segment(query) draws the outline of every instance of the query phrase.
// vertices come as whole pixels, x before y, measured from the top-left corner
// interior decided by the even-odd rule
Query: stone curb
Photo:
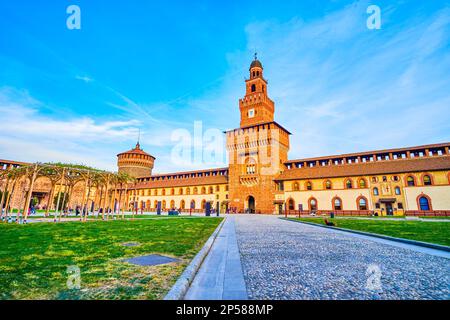
[[[319,224],[311,222],[299,221],[286,218],[280,218],[280,219],[293,222],[302,223],[314,226],[335,230],[369,236],[383,239],[393,241],[429,248],[443,251],[450,252],[450,247],[442,245],[435,244],[419,241],[400,238],[377,234],[366,232],[353,230],[344,228],[334,227]]]
[[[205,244],[202,248],[197,254],[186,268],[182,274],[166,295],[163,300],[182,300],[190,286],[194,278],[201,266],[205,258],[209,252],[222,227],[225,222],[227,218],[225,217],[213,233],[208,239]]]

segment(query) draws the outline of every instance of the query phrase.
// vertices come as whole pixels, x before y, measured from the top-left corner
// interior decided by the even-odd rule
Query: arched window
[[[156,199],[154,202],[154,207],[156,210],[158,203],[158,202]]]
[[[180,204],[180,208],[183,209],[185,209],[185,201],[183,200],[181,200]]]
[[[175,191],[173,187],[171,190],[171,195],[175,195]]]
[[[186,194],[189,195],[190,195],[190,190],[189,186],[186,190]]]
[[[307,183],[306,181],[306,189],[308,190],[312,190],[312,184],[309,180]]]
[[[179,195],[183,195],[183,188],[179,188]]]
[[[423,178],[423,184],[426,186],[432,185],[432,180],[430,175],[424,175]]]
[[[353,185],[352,186],[352,181],[349,179],[347,179],[345,185],[347,190],[348,189],[352,189]]]
[[[288,210],[295,210],[295,203],[293,199],[291,197],[288,201]]]
[[[359,181],[359,188],[366,188],[367,184],[365,179],[361,178]]]
[[[201,189],[201,194],[206,194],[206,189],[207,188],[203,187]]]
[[[198,188],[196,187],[194,187],[193,192],[193,194],[197,194],[198,192]]]
[[[164,189],[162,189],[162,194],[163,196],[166,195],[166,190]]]
[[[176,208],[175,207],[175,202],[176,201],[172,200],[170,202],[170,209]]]
[[[308,202],[310,212],[311,211],[316,211],[318,207],[317,202],[318,201],[314,198],[310,198]]]
[[[162,202],[162,209],[165,210],[166,208],[166,202],[164,199]]]
[[[255,92],[256,90],[256,85],[254,84],[252,84],[251,88],[251,92]]]
[[[329,189],[328,190],[332,188],[332,184],[330,180],[326,180],[325,185],[325,189]]]
[[[407,179],[407,186],[415,186],[415,180],[413,176],[408,176]]]
[[[333,201],[332,206],[333,206],[333,210],[343,210],[342,207],[342,201],[339,197],[335,197],[332,201]]]
[[[293,185],[293,191],[299,191],[299,185],[296,181]]]
[[[373,187],[373,194],[374,196],[378,196],[379,194],[379,190],[376,186],[374,189]]]
[[[212,190],[214,190],[212,186],[210,187],[209,188],[209,194],[211,194],[215,191]]]
[[[190,204],[190,208],[193,209],[195,209],[196,205],[195,200],[191,200]]]
[[[430,211],[431,209],[431,202],[429,197],[424,195],[420,196],[419,195],[418,204],[419,210],[424,211]]]
[[[367,199],[366,198],[361,196],[361,197],[358,198],[357,202],[358,210],[368,210],[367,201]]]
[[[216,192],[220,192],[220,187],[218,184],[216,187]]]
[[[205,209],[206,205],[206,200],[203,199],[201,203],[201,209]]]
[[[398,187],[395,187],[395,194],[397,195],[401,195],[401,191],[400,187],[396,186]]]

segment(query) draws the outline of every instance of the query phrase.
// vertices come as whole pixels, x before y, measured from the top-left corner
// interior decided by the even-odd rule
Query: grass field
[[[174,217],[169,219],[159,219],[127,221],[98,221],[85,223],[73,222],[56,224],[50,223],[40,223],[24,225],[10,224],[0,224],[0,299],[159,299],[164,296],[190,261],[222,220],[215,218],[190,218]],[[137,266],[122,262],[122,259],[152,253],[157,253],[179,258],[182,262],[149,267]],[[81,272],[81,289],[68,289],[67,282],[69,275],[66,270],[70,266],[78,266]],[[130,247],[122,246],[126,242],[139,242],[140,246]]]
[[[416,221],[395,221],[383,220],[361,219],[348,219],[344,218],[332,219],[327,218],[329,221],[333,221],[337,227],[361,231],[414,240],[450,246],[450,222]],[[321,224],[324,224],[324,218],[294,218],[291,220],[297,220]]]
[[[165,213],[161,214],[163,215],[150,214],[140,215],[142,214],[134,215],[128,213],[124,215],[124,219],[129,219],[133,218],[138,219],[145,219],[165,217],[171,217],[169,218],[178,217],[188,217],[189,215],[190,214],[186,214],[177,216],[170,216]],[[54,218],[54,214],[49,214],[47,217],[43,216],[34,215],[30,215],[29,214],[28,219],[52,219]],[[78,219],[78,221],[81,217],[80,215],[76,216],[77,215],[69,215],[67,216],[61,215],[62,220],[63,219]],[[102,215],[96,215],[98,214],[92,215],[92,214],[87,217],[88,220],[100,220],[102,219]],[[112,220],[115,218],[114,217],[111,213],[108,218],[108,220]],[[118,220],[122,218],[122,215],[117,214],[116,217],[117,221]],[[56,218],[59,218],[59,215],[57,215]],[[105,213],[105,220],[107,215]]]

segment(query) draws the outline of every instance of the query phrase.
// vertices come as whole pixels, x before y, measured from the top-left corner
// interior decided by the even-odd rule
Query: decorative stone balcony
[[[255,186],[259,184],[259,176],[257,175],[241,175],[239,178],[240,184],[250,187]]]

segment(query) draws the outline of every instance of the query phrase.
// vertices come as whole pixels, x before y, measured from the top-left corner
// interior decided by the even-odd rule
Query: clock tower
[[[245,97],[239,100],[240,118],[240,127],[226,132],[227,149],[229,160],[229,207],[239,212],[258,213],[276,213],[275,196],[277,192],[277,187],[274,181],[275,177],[281,173],[288,158],[289,144],[289,132],[274,121],[274,103],[267,95],[267,81],[263,76],[263,64],[257,59],[256,55],[250,66],[250,77],[246,81]]]
[[[244,82],[246,82],[246,92],[244,98],[239,100],[239,106],[241,115],[240,126],[244,127],[260,123],[270,122],[274,120],[274,102],[268,97],[267,90],[267,81],[263,76],[263,67],[261,63],[257,58],[255,53],[255,57],[250,66],[250,78]]]

